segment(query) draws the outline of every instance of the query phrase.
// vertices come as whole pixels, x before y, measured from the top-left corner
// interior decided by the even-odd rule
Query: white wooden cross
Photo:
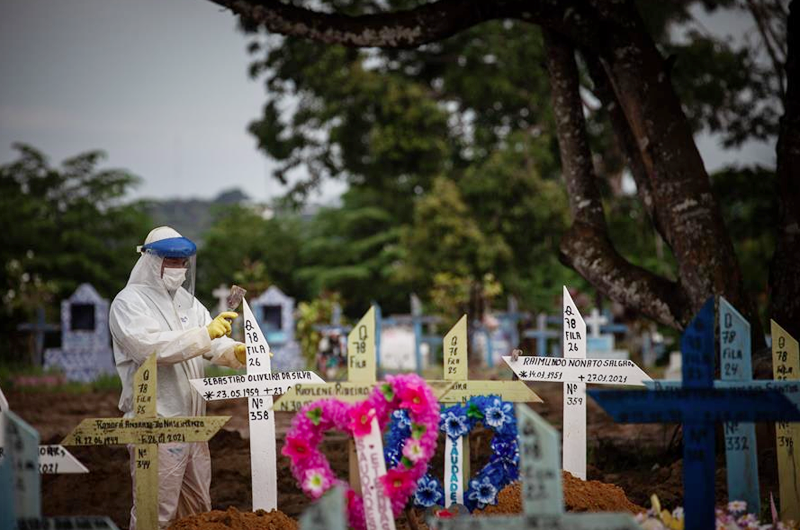
[[[557,431],[542,418],[528,407],[518,405],[516,409],[519,435],[523,515],[487,516],[428,520],[431,530],[569,530],[640,530],[632,516],[625,513],[565,513],[561,472],[558,462],[559,444]]]
[[[273,396],[280,395],[298,383],[325,383],[323,379],[312,371],[284,372],[271,373],[270,348],[246,300],[242,300],[243,306],[247,374],[190,380],[191,384],[203,397],[206,401],[224,399],[248,398],[248,417],[250,436],[250,445],[253,510],[262,509],[268,511],[277,509],[277,460]]]
[[[158,417],[156,408],[157,382],[156,358],[154,353],[143,364],[134,375],[134,418],[102,418],[84,419],[61,443],[65,445],[134,445],[135,463],[135,487],[137,530],[157,530],[158,523],[158,445],[164,443],[177,443],[206,442],[229,420],[231,416],[165,417]]]
[[[212,291],[212,295],[218,300],[218,313],[224,312],[228,310],[227,305],[227,300],[231,292],[228,286],[224,284],[220,284],[217,288]]]
[[[591,312],[589,317],[585,319],[590,331],[590,335],[593,337],[601,337],[601,326],[608,324],[608,318],[600,313],[597,308],[592,308]]]
[[[55,444],[50,445],[39,445],[38,469],[41,474],[77,474],[88,473],[88,469],[61,445]],[[4,413],[11,410],[1,388],[0,390],[0,462],[5,456],[4,446],[5,448],[4,432],[2,425]]]
[[[564,440],[563,469],[586,481],[586,383],[641,386],[652,379],[630,360],[618,359],[586,359],[586,324],[565,286],[563,292],[563,332],[564,358],[529,356],[522,356],[514,359],[510,356],[502,357],[522,381],[560,382],[564,384],[563,413],[563,436]]]

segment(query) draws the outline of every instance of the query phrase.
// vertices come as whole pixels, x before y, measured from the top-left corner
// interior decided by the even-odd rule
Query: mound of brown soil
[[[188,517],[178,520],[170,526],[170,530],[295,530],[299,528],[297,522],[280,511],[276,510],[268,512],[261,510],[254,512],[241,512],[232,506],[225,511],[215,510],[201,514]]]
[[[564,471],[562,473],[565,504],[566,511],[579,512],[625,512],[636,513],[645,511],[645,509],[632,503],[627,497],[624,491],[617,486],[597,481],[583,481]],[[478,514],[513,514],[522,512],[521,485],[518,481],[505,487],[498,495],[498,504],[473,513]]]

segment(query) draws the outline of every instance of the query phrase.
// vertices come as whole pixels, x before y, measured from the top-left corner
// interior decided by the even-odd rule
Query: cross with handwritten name
[[[709,298],[685,330],[681,340],[682,362],[682,385],[676,388],[636,391],[614,390],[589,390],[590,395],[619,423],[683,423],[683,464],[685,530],[706,530],[715,526],[715,433],[714,424],[730,422],[785,421],[800,421],[800,410],[778,391],[714,388],[714,298]]]
[[[158,417],[156,409],[157,381],[156,354],[152,354],[139,368],[134,377],[134,418],[98,418],[84,419],[61,443],[65,445],[90,446],[95,445],[134,445],[135,465],[135,489],[137,530],[158,530],[158,444],[175,443],[206,442],[229,420],[231,416],[165,417]]]

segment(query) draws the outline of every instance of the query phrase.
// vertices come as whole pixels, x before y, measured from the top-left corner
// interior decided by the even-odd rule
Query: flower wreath
[[[492,454],[489,461],[469,483],[465,496],[465,504],[470,510],[483,509],[486,505],[497,504],[497,494],[508,484],[518,479],[519,452],[517,438],[517,425],[512,404],[501,400],[498,396],[475,396],[465,404],[458,404],[443,409],[440,414],[440,430],[452,439],[468,435],[478,423],[482,423],[495,433],[491,443]],[[411,427],[410,421],[403,409],[393,412],[393,419],[385,445],[385,457],[388,465],[394,465],[404,453],[404,442]],[[418,480],[414,501],[415,505],[422,508],[445,504],[445,496],[442,484],[429,473]]]
[[[363,499],[346,483],[335,476],[326,457],[318,448],[325,432],[332,429],[350,433],[356,438],[370,433],[372,418],[376,418],[381,429],[389,423],[392,411],[403,410],[408,418],[407,433],[402,442],[402,455],[391,465],[386,474],[379,479],[386,495],[390,498],[394,516],[399,516],[416,487],[417,481],[425,474],[428,463],[435,451],[439,416],[436,398],[423,379],[415,374],[387,376],[385,383],[375,387],[365,401],[352,404],[333,399],[325,399],[305,405],[293,420],[291,430],[287,432],[282,454],[290,459],[292,473],[306,494],[315,500],[336,484],[346,487],[349,525],[357,530],[365,529],[365,521]]]

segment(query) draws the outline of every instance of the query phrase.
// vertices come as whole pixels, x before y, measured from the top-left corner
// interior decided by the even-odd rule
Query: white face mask
[[[175,291],[182,285],[186,278],[187,270],[186,268],[163,268],[162,278],[168,291]]]

